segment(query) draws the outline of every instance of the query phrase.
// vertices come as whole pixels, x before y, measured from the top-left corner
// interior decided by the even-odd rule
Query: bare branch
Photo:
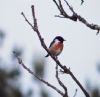
[[[84,0],[81,0],[81,6],[84,2]]]
[[[56,15],[55,16],[55,17],[64,18],[66,18],[64,16]]]
[[[61,12],[59,13],[65,13],[60,15],[62,15],[62,16],[69,19],[73,21],[77,21],[77,19],[82,23],[88,27],[93,30],[96,30],[97,32],[96,36],[97,35],[98,35],[100,30],[100,26],[96,24],[90,23],[84,18],[76,13],[73,8],[74,7],[71,7],[67,0],[64,0],[66,4],[69,8],[70,10],[73,14],[72,16],[69,16],[65,11],[62,4],[60,3],[60,5],[58,4],[56,0],[53,0],[53,2],[54,2],[58,9],[58,6],[59,8],[58,10]],[[61,0],[59,0],[57,1],[61,2]],[[60,10],[59,9],[62,9],[63,7],[63,10]],[[82,4],[84,1],[82,0]],[[57,3],[55,3],[55,2],[56,2]]]
[[[21,14],[24,18],[27,23],[33,28],[31,29],[34,29],[33,25],[30,23],[22,11]]]
[[[57,59],[53,56],[52,55],[49,51],[44,41],[44,40],[41,35],[38,29],[37,20],[35,16],[34,6],[32,4],[32,8],[31,6],[32,10],[33,21],[34,23],[33,22],[34,26],[32,26],[28,23],[37,34],[40,41],[41,45],[47,52],[50,56],[56,63],[57,64],[61,67],[59,68],[62,68],[63,72],[70,75],[72,78],[77,84],[81,89],[85,95],[86,97],[90,97],[86,90],[85,90],[81,84],[76,78],[70,70],[71,69],[69,69],[65,66],[62,65],[58,59]],[[24,16],[25,20],[26,20],[26,19]],[[28,22],[27,20],[26,22]]]
[[[26,66],[23,62],[21,58],[18,56],[17,55],[15,51],[13,51],[13,53],[16,57],[18,61],[18,63],[22,65],[22,67],[26,70],[31,74],[36,77],[36,78],[42,82],[56,91],[61,95],[63,96],[64,95],[63,92],[59,90],[59,89],[52,85],[48,82],[43,79],[38,77],[34,72],[27,67]]]
[[[73,7],[71,7],[67,1],[68,0],[64,0],[69,8],[72,12],[74,14],[76,14],[73,9]]]
[[[56,64],[56,77],[59,84],[64,90],[65,92],[63,97],[68,97],[67,87],[64,85],[58,76],[58,64]]]
[[[73,97],[75,97],[77,93],[78,90],[76,89]]]
[[[74,21],[77,21],[77,19],[74,15],[70,16],[66,13],[62,5],[60,0],[57,1],[59,1],[59,5],[56,0],[53,0],[53,1],[56,5],[60,13],[60,15],[65,16],[63,17],[68,18]]]
[[[98,35],[100,30],[97,30],[96,36],[97,35]]]

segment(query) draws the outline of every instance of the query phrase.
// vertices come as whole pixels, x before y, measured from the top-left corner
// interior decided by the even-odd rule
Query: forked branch
[[[56,78],[60,86],[64,89],[65,93],[64,93],[63,97],[68,97],[67,87],[66,87],[60,79],[58,75],[58,64],[56,64]]]
[[[21,66],[31,74],[36,78],[42,82],[56,91],[61,95],[63,96],[64,95],[62,91],[61,91],[57,88],[48,82],[43,79],[39,77],[30,69],[24,64],[21,58],[17,55],[15,51],[13,51],[13,53],[17,59],[19,64],[21,64]]]
[[[78,20],[82,23],[88,27],[93,30],[96,30],[97,31],[97,35],[98,35],[100,30],[100,26],[96,24],[90,23],[83,17],[82,16],[77,14],[74,10],[73,7],[71,7],[67,0],[64,0],[66,4],[69,8],[72,13],[72,16],[69,16],[63,7],[62,2],[61,4],[61,0],[58,0],[58,4],[56,0],[53,0],[53,1],[57,7],[60,13],[60,15],[56,15],[56,17],[58,17],[63,18],[61,17],[69,19],[73,21],[77,21]],[[84,1],[82,0],[82,4]]]

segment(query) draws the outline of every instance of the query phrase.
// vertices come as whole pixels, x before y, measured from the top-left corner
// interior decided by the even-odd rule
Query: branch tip
[[[75,97],[77,94],[78,89],[75,89],[75,92],[73,97]]]
[[[84,2],[84,0],[81,0],[81,6]]]
[[[58,64],[56,64],[56,78],[60,86],[64,89],[65,93],[64,92],[63,97],[68,97],[67,88],[60,79],[58,73]]]
[[[22,15],[25,13],[21,12],[21,16]]]
[[[34,9],[34,5],[30,5],[32,6],[30,7]]]
[[[96,35],[98,35],[100,31],[98,28]]]

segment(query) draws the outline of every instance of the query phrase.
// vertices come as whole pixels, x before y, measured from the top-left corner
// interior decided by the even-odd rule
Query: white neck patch
[[[59,43],[60,41],[57,39],[55,39],[55,43]]]

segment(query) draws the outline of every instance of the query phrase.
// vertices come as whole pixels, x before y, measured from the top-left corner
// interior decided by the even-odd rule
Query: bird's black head
[[[66,41],[63,37],[59,36],[56,36],[55,39],[56,41],[56,39],[61,42]]]

